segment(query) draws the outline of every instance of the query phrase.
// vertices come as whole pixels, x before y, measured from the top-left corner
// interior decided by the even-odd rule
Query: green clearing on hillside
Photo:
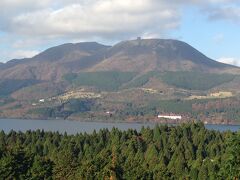
[[[192,90],[206,90],[210,89],[214,87],[233,80],[236,76],[237,75],[225,74],[213,74],[209,73],[191,72],[165,72],[161,77],[162,80],[166,83],[180,88]]]
[[[75,85],[76,86],[93,86],[101,90],[111,91],[112,90],[118,90],[119,87],[123,84],[132,80],[136,73],[132,72],[121,72],[111,71],[107,71],[105,72],[86,72],[75,74],[68,74],[64,76],[64,79],[69,82]]]

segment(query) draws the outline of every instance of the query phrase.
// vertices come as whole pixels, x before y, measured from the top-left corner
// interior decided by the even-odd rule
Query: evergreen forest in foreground
[[[202,123],[192,123],[176,126],[156,125],[154,129],[146,128],[143,127],[140,132],[133,130],[121,131],[115,128],[111,130],[105,129],[89,134],[79,134],[73,135],[61,134],[57,132],[45,132],[40,130],[23,132],[16,132],[12,131],[8,133],[0,132],[0,179],[88,179],[127,179],[131,180],[136,179],[236,179],[240,178],[240,132],[220,132],[212,130],[207,130]]]

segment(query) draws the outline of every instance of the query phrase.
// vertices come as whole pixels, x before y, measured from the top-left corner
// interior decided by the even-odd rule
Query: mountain
[[[138,87],[161,88],[163,84],[185,89],[189,89],[206,90],[231,81],[240,73],[240,68],[212,60],[186,43],[181,41],[168,39],[138,39],[136,40],[124,41],[112,46],[108,46],[93,42],[86,42],[74,44],[70,43],[50,48],[31,58],[19,59],[15,59],[0,65],[0,94],[11,94],[20,89],[26,92],[30,92],[42,86],[46,89],[49,85],[49,89],[60,89],[65,86],[64,91],[72,86],[86,86],[109,91],[127,88]],[[27,91],[25,87],[31,86],[31,90]],[[225,76],[225,74],[235,74]],[[49,84],[56,84],[53,86]]]
[[[196,71],[211,72],[228,71],[233,69],[239,72],[239,68],[229,65],[217,62],[207,57],[186,43],[177,40],[161,39],[145,39],[139,40],[125,41],[118,44],[108,49],[105,55],[106,59],[100,63],[91,68],[92,71],[108,70],[129,71],[139,72],[158,71]]]
[[[43,52],[31,58],[16,60],[12,60],[1,66],[0,73],[0,79],[32,79],[52,81],[58,80],[62,78],[65,73],[76,72],[80,71],[80,70],[91,66],[99,62],[103,57],[103,52],[110,47],[108,46],[102,45],[95,42],[86,42],[88,43],[66,44],[50,48]]]
[[[235,66],[221,63],[209,58],[185,42],[168,39],[141,39],[124,41],[112,46],[103,45],[96,42],[70,43],[50,48],[31,58],[16,59],[0,64],[0,117],[17,118],[36,118],[45,119],[49,118],[88,119],[92,120],[109,119],[105,112],[113,112],[114,118],[126,121],[156,120],[156,113],[180,113],[185,119],[199,119],[213,123],[235,123],[240,117],[239,100],[240,68]]]
[[[65,44],[48,49],[37,55],[32,58],[29,58],[17,60],[12,60],[4,64],[0,65],[0,79],[21,79],[54,80],[60,80],[64,74],[85,71],[89,71],[93,72],[98,71],[125,71],[145,73],[151,71],[190,71],[211,72],[224,73],[222,72],[239,73],[239,68],[212,60],[201,53],[189,45],[181,41],[165,39],[145,39],[141,40],[124,41],[112,46],[106,46],[95,42],[91,42],[72,44]]]

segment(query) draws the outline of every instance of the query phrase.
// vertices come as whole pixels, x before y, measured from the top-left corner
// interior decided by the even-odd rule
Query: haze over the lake
[[[124,39],[134,39],[139,36],[146,38],[169,38],[182,40],[192,45],[211,58],[219,61],[236,65],[240,65],[240,53],[238,50],[240,39],[238,33],[240,29],[240,0],[187,0],[178,1],[148,0],[90,0],[86,1],[68,0],[58,0],[60,1],[46,0],[37,1],[29,0],[2,0],[0,3],[1,8],[0,21],[0,62],[5,62],[14,58],[19,58],[30,57],[49,47],[68,42],[95,41],[107,44],[113,44]]]

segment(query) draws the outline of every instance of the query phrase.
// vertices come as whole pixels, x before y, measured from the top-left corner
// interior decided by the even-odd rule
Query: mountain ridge
[[[103,70],[110,69],[121,70],[118,62],[119,62],[121,58],[122,62],[119,63],[124,63],[124,61],[127,61],[126,64],[121,65],[124,66],[130,65],[126,58],[132,59],[136,59],[136,63],[146,63],[146,58],[151,57],[152,62],[151,66],[163,66],[156,69],[161,71],[172,70],[179,70],[176,68],[182,68],[183,71],[191,65],[190,69],[195,67],[193,66],[196,65],[204,66],[200,68],[204,71],[204,67],[217,68],[238,68],[234,66],[222,63],[213,60],[204,55],[194,48],[188,44],[184,42],[176,40],[168,39],[143,39],[139,40],[124,41],[119,43],[115,45],[109,49],[110,53],[110,57],[106,59],[109,59],[102,65],[98,65],[92,69],[96,71],[97,69]],[[106,68],[109,64],[113,67]],[[179,66],[174,69],[172,66]],[[185,60],[185,68],[183,62]],[[135,70],[139,70],[138,66]],[[189,63],[195,63],[192,65]],[[155,70],[154,68],[150,70]],[[122,69],[125,67],[121,67]]]
[[[109,46],[93,42],[68,43],[53,47],[49,48],[42,52],[31,58],[15,59],[9,61],[5,63],[0,63],[1,70],[10,68],[18,65],[36,61],[45,62],[45,61],[54,63],[56,61],[67,61],[71,62],[73,58],[75,60],[79,59],[80,60],[82,56],[89,56],[88,60],[93,56],[97,54],[101,53],[100,63],[104,61],[112,65],[115,61],[119,61],[122,59],[126,60],[126,58],[137,58],[142,55],[150,56],[156,59],[158,63],[171,63],[174,61],[180,61],[177,63],[181,63],[181,61],[185,61],[186,64],[192,62],[198,65],[203,65],[208,67],[219,68],[238,68],[237,66],[221,63],[209,58],[188,44],[182,41],[170,39],[139,39],[135,40],[122,41],[113,46]],[[106,66],[110,69],[118,69],[120,68],[110,67],[106,64],[102,65],[97,65],[96,63],[96,67],[92,67],[93,70],[105,70],[102,66]],[[74,53],[78,53],[74,57],[69,57],[68,59],[64,59],[65,56],[70,54],[73,56]],[[123,57],[119,57],[121,54]],[[77,59],[76,56],[80,56]],[[106,59],[111,59],[107,61]]]
[[[222,74],[226,73],[233,74],[240,74],[240,68],[235,66],[222,63],[212,60],[188,44],[179,40],[167,39],[138,39],[134,40],[123,41],[112,46],[103,45],[96,42],[68,43],[49,48],[42,52],[31,58],[15,59],[0,65],[0,80],[6,81],[9,80],[36,80],[40,82],[61,82],[64,76],[72,73],[76,74],[81,73],[90,72],[98,74],[98,72],[105,71],[114,72],[114,71],[135,73],[135,77],[132,77],[132,81],[143,76],[148,76],[149,73],[154,72],[157,74],[165,72],[182,72],[186,71],[190,72],[213,73]]]
[[[240,79],[240,68],[232,65],[220,63],[209,58],[188,44],[182,41],[167,39],[137,39],[137,40],[123,41],[112,46],[107,46],[95,42],[75,43],[77,44],[69,43],[53,47],[46,50],[31,58],[27,58],[18,60],[12,60],[4,64],[0,64],[0,116],[16,118],[18,117],[43,119],[50,118],[85,119],[94,116],[97,120],[103,117],[108,119],[107,115],[103,112],[109,111],[117,113],[114,116],[121,119],[132,118],[136,120],[142,119],[147,120],[150,116],[154,121],[157,113],[180,113],[185,118],[190,119],[204,116],[204,120],[209,120],[209,118],[214,118],[210,122],[222,122],[223,116],[232,122],[232,116],[228,116],[228,108],[231,104],[231,110],[234,110],[234,115],[238,116],[239,110],[234,108],[238,106],[239,89]],[[205,103],[207,107],[212,107],[211,112],[199,113],[199,116],[195,117],[195,111],[205,107],[201,103]],[[222,106],[226,111],[222,113]],[[216,104],[211,104],[213,99]],[[217,113],[216,108],[220,108]]]

